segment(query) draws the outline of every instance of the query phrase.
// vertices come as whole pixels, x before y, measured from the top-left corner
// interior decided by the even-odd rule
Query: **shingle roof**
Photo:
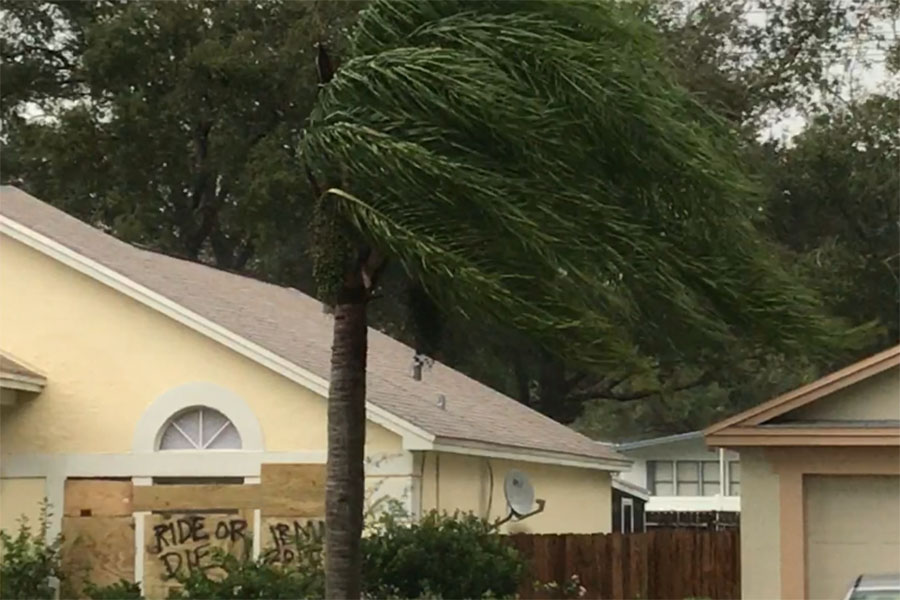
[[[190,310],[306,370],[328,379],[333,322],[317,300],[291,288],[282,287],[130,246],[13,187],[4,185],[0,191],[0,214],[47,237]],[[421,382],[413,379],[408,372],[415,352],[409,347],[376,330],[370,328],[367,389],[369,402],[439,438],[514,447],[600,459],[624,460],[609,447],[603,446],[457,371],[437,362],[423,373]],[[437,406],[438,394],[447,396],[444,410]]]

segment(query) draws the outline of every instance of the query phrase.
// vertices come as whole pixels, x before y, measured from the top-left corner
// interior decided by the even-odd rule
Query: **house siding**
[[[742,572],[742,599],[781,598],[780,517],[780,499],[779,478],[765,454],[765,450],[753,448],[741,450],[742,480],[741,542]]]
[[[0,529],[9,532],[18,530],[21,518],[26,517],[33,532],[39,530],[40,505],[45,496],[45,478],[1,478],[0,483]]]
[[[892,368],[808,405],[789,412],[774,421],[774,422],[801,420],[887,420],[900,421],[900,369]]]
[[[620,478],[633,484],[650,489],[647,466],[647,461],[719,461],[718,449],[709,449],[702,438],[692,440],[685,440],[622,451],[626,456],[634,461],[631,469],[620,474]],[[651,496],[645,507],[648,512],[689,511],[718,511],[737,512],[741,510],[741,500],[739,496]],[[739,461],[739,454],[730,450],[725,453],[725,461]]]
[[[5,409],[0,427],[3,454],[112,453],[131,451],[137,420],[156,398],[176,386],[195,381],[211,382],[237,394],[250,406],[260,423],[267,451],[323,450],[327,444],[325,399],[155,311],[9,238],[0,237],[0,307],[0,329],[4,348],[41,369],[49,380],[41,396]],[[367,429],[368,451],[393,452],[400,451],[400,437],[370,422]]]
[[[508,533],[605,533],[611,531],[611,478],[608,472],[567,467],[426,451],[423,458],[421,482],[423,511],[435,510],[451,513],[455,510],[471,512],[480,517],[491,520],[505,517],[508,513],[504,492],[504,478],[510,469],[519,469],[528,475],[535,490],[535,497],[547,501],[543,512],[521,521],[507,523],[501,530]]]

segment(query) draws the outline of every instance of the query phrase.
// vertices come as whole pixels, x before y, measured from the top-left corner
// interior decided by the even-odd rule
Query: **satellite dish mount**
[[[504,483],[504,492],[509,512],[507,516],[494,524],[495,529],[501,525],[514,519],[520,521],[544,511],[546,502],[542,499],[535,499],[534,489],[528,477],[523,471],[511,470],[507,473]]]

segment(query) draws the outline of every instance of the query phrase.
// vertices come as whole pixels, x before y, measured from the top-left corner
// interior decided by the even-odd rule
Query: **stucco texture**
[[[780,518],[780,501],[779,478],[766,456],[764,449],[758,448],[741,449],[742,484],[741,493],[741,535],[742,599],[775,599],[781,597]]]
[[[892,368],[796,410],[787,413],[778,420],[883,420],[900,421],[900,369]]]
[[[900,562],[900,476],[825,476],[807,476],[804,480],[804,499],[806,518],[807,593],[809,598],[841,598],[851,582],[862,573],[883,573],[896,571]]]
[[[0,238],[0,322],[3,348],[41,369],[49,381],[39,397],[4,408],[0,432],[3,454],[106,453],[130,452],[137,420],[154,399],[176,386],[195,381],[211,382],[231,390],[249,404],[261,424],[266,451],[323,450],[326,446],[326,405],[324,399],[312,392],[135,301],[7,237]],[[371,422],[368,429],[369,451],[392,452],[400,450],[400,437]]]
[[[45,480],[41,478],[2,478],[0,482],[0,529],[11,533],[18,530],[20,517],[26,517],[33,532],[37,532],[39,528],[40,507],[45,495]]]
[[[428,452],[424,454],[421,474],[422,507],[425,511],[436,510],[451,513],[455,510],[471,512],[490,521],[507,516],[507,508],[503,489],[505,476],[510,469],[518,469],[528,475],[535,489],[535,497],[546,500],[545,511],[519,522],[511,522],[503,526],[502,531],[510,533],[601,533],[611,531],[611,480],[608,472],[569,467],[442,453]]]

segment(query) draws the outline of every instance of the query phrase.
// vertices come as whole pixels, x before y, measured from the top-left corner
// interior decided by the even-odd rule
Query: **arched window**
[[[208,407],[196,406],[187,409],[177,414],[166,423],[159,439],[158,450],[201,450],[242,449],[242,443],[241,436],[233,423],[219,411]]]

